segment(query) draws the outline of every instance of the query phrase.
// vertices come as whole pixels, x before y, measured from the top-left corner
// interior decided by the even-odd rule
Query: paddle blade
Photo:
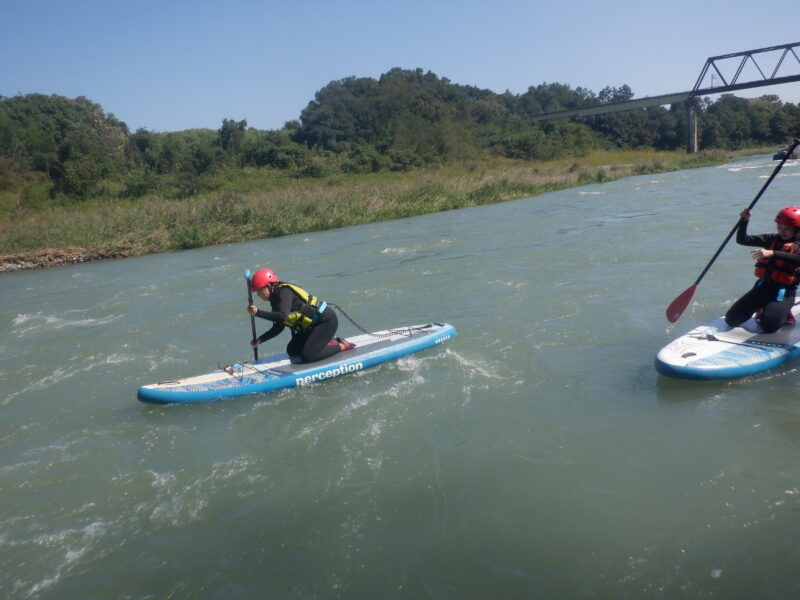
[[[673,302],[668,307],[666,311],[667,320],[672,323],[676,322],[680,317],[691,301],[698,285],[694,284],[673,300]]]
[[[251,271],[248,269],[246,269],[243,274],[245,279],[249,281],[251,278]]]

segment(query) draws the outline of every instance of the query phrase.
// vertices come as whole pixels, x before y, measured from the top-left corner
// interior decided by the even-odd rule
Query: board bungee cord
[[[349,346],[345,351],[311,363],[297,362],[284,351],[267,356],[222,367],[218,364],[217,370],[186,377],[140,386],[136,397],[143,402],[159,404],[186,404],[215,401],[240,396],[261,394],[323,382],[345,375],[353,374],[409,354],[436,347],[456,337],[457,331],[451,324],[439,322],[403,326],[371,333],[361,326],[337,305],[331,305],[364,334],[352,336]],[[251,280],[259,275],[244,271],[248,285],[248,301],[252,298]],[[251,329],[255,337],[255,325],[251,318]]]
[[[784,365],[800,356],[800,325],[786,324],[773,333],[765,334],[754,317],[736,327],[728,326],[723,317],[718,318],[698,326],[664,346],[656,355],[655,366],[657,372],[669,378],[699,381],[708,381],[743,378],[761,373]],[[800,303],[795,303],[791,310],[793,318],[800,319]]]
[[[339,312],[355,327],[364,334],[377,338],[391,337],[393,335],[404,335],[408,337],[412,337],[412,332],[421,329],[418,327],[413,327],[409,326],[404,328],[401,330],[389,330],[385,333],[377,333],[368,331],[360,325],[353,319],[338,305],[334,303],[327,303],[335,308]]]
[[[377,339],[388,338],[399,335],[411,338],[414,331],[422,331],[426,328],[423,326],[408,326],[401,328],[387,330],[383,333],[372,332],[367,330],[360,325],[351,317],[347,314],[345,310],[335,303],[327,303],[343,315],[356,329],[365,334]],[[223,371],[235,376],[244,377],[244,371],[246,368],[259,373],[261,371],[251,363],[245,362],[243,363],[236,363],[223,367],[218,364],[218,367]],[[253,323],[253,335],[255,338],[255,326]],[[257,353],[254,362],[258,361]],[[245,274],[249,274],[248,270]]]
[[[352,340],[357,346],[352,349],[312,363],[295,363],[284,351],[262,357],[258,361],[238,363],[206,373],[140,386],[136,396],[142,401],[159,404],[208,402],[239,396],[268,393],[282,389],[304,386],[356,373],[409,354],[436,347],[456,337],[456,329],[450,324],[429,322],[425,324],[405,325],[388,330],[353,336]]]
[[[356,322],[342,307],[334,303],[329,303],[357,329],[363,333],[377,339],[385,338],[389,338],[395,335],[402,335],[410,338],[413,336],[413,332],[425,329],[417,326],[409,326],[398,329],[390,329],[383,333],[378,333],[369,331]],[[237,376],[241,379],[244,377],[245,369],[257,372],[261,372],[252,363],[245,361],[242,363],[234,363],[223,367],[218,363],[218,369],[232,376]],[[248,301],[249,305],[253,303],[253,298],[251,285],[252,273],[248,268],[243,273],[244,279],[246,280]],[[255,339],[256,333],[255,318],[251,314],[250,321],[252,338]],[[254,346],[254,363],[258,363],[258,348]]]
[[[327,303],[333,307],[353,325],[357,329],[361,332],[376,338],[383,338],[398,334],[405,335],[410,338],[415,328],[411,327],[402,328],[405,330],[387,330],[387,333],[377,333],[369,331],[361,326],[351,317],[347,313],[342,307],[334,303]],[[244,271],[244,277],[247,282],[248,304],[253,304],[250,282],[252,277],[252,272],[248,269]],[[255,318],[251,315],[250,319],[251,325],[252,337],[256,338]],[[254,348],[255,360],[258,360],[257,348]]]

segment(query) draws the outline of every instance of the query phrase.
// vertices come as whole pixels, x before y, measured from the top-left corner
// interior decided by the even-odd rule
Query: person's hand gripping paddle
[[[244,277],[246,281],[247,287],[248,301],[248,305],[253,305],[253,299],[251,285],[251,272],[249,269],[244,271]],[[255,318],[252,314],[250,317],[252,337],[251,339],[255,339],[256,337]],[[258,361],[258,351],[257,346],[253,348],[254,355],[254,359]]]
[[[743,219],[740,218],[710,260],[692,286],[688,288],[672,301],[666,310],[666,316],[668,321],[672,323],[676,322],[690,303],[696,290],[698,285],[724,248],[742,223]],[[748,207],[748,210],[752,209],[775,177],[781,169],[783,165],[800,143],[800,139],[795,139],[793,144],[789,147],[785,155]]]

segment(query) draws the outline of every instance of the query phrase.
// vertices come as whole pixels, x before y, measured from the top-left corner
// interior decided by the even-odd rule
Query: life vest
[[[321,314],[325,309],[327,304],[315,296],[311,295],[300,287],[290,283],[280,282],[277,285],[278,288],[285,287],[289,288],[304,304],[298,310],[290,313],[283,322],[284,325],[296,330],[303,330],[315,324]]]
[[[773,256],[767,259],[760,259],[755,266],[755,276],[762,279],[779,283],[785,286],[792,287],[796,286],[798,282],[798,263],[791,262],[782,260]],[[797,254],[800,249],[800,243],[796,242],[785,242],[776,236],[770,244],[769,249],[782,252]]]

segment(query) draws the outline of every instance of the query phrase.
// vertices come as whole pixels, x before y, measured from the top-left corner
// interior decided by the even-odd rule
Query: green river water
[[[345,229],[181,252],[0,276],[0,597],[11,599],[340,599],[798,598],[800,586],[800,363],[747,379],[715,384],[665,380],[654,371],[653,356],[668,341],[721,313],[754,282],[748,251],[732,241],[704,279],[691,306],[674,326],[667,323],[663,310],[692,283],[777,163],[761,155],[722,166],[625,179],[499,204]],[[160,407],[137,402],[135,389],[142,384],[199,373],[251,357],[243,271],[266,266],[340,307],[368,330],[433,321],[452,322],[460,335],[439,347],[325,384],[203,405]],[[800,204],[800,164],[790,160],[755,208],[750,232],[774,231],[773,214],[786,204]],[[262,347],[262,352],[283,350],[288,333]],[[358,332],[340,317],[342,335]]]

